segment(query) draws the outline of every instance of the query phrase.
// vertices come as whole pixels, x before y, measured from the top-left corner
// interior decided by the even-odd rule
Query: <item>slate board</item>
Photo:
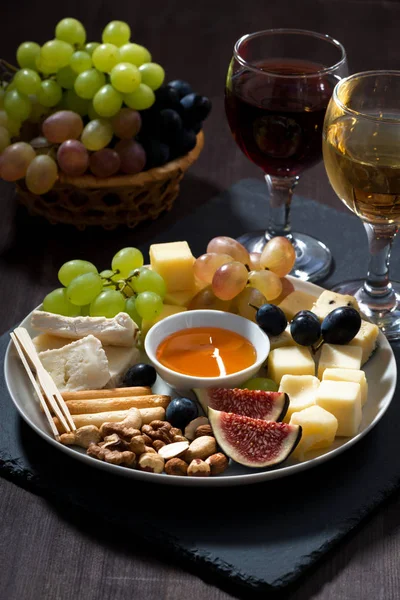
[[[165,488],[117,477],[92,469],[51,448],[21,420],[10,399],[1,372],[0,380],[0,474],[31,491],[90,511],[126,530],[131,528],[136,537],[141,536],[159,550],[175,557],[179,562],[217,585],[227,586],[247,599],[252,592],[267,594],[281,591],[292,583],[356,526],[400,484],[400,460],[397,441],[400,416],[400,392],[397,386],[396,396],[384,417],[373,431],[345,453],[318,467],[287,478],[241,488],[201,489]],[[178,213],[165,215],[153,230],[146,227],[136,233],[134,242],[146,248],[154,241],[188,238],[196,255],[203,252],[207,240],[214,235],[224,234],[236,236],[255,226],[265,212],[265,190],[261,181],[244,180],[206,204],[197,207],[179,220]],[[362,275],[367,265],[366,237],[359,220],[347,213],[341,213],[297,197],[294,202],[293,220],[297,229],[319,236],[332,250],[338,268],[323,285]],[[3,363],[8,334],[0,337],[0,359]],[[146,499],[137,513],[133,497]],[[400,344],[394,344],[396,359],[400,360]],[[158,232],[150,237],[149,230]]]

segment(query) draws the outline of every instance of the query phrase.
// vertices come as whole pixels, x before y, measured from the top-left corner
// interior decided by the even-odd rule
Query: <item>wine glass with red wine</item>
[[[251,252],[261,252],[266,242],[275,236],[286,236],[294,245],[296,252],[296,262],[291,274],[304,280],[313,281],[323,278],[329,271],[332,259],[329,249],[320,240],[305,234],[290,231],[290,208],[292,195],[302,173],[322,159],[322,130],[325,113],[335,85],[340,79],[348,74],[346,54],[343,46],[330,36],[299,29],[272,29],[242,36],[236,43],[227,76],[225,94],[225,106],[228,122],[236,143],[246,156],[264,171],[270,198],[269,222],[266,230],[246,233],[238,239]]]

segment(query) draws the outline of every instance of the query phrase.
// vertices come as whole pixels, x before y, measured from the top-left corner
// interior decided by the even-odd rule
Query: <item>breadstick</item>
[[[62,396],[64,400],[84,400],[104,398],[109,398],[126,397],[152,395],[152,391],[150,387],[144,387],[139,386],[135,387],[127,387],[93,390],[86,390],[70,392],[63,392]]]
[[[75,400],[66,401],[66,404],[72,415],[77,414],[82,414],[114,411],[125,410],[134,407],[139,409],[144,408],[161,407],[166,408],[170,401],[170,397],[165,395],[150,395],[146,396],[141,396],[114,398],[103,398]]]
[[[120,410],[118,411],[72,415],[72,418],[77,428],[78,428],[88,425],[94,425],[100,428],[104,422],[119,422],[125,419],[128,414],[128,410]],[[150,408],[139,409],[143,420],[142,424],[147,424],[154,420],[165,420],[165,409],[161,407],[156,407]],[[55,416],[53,419],[59,432],[63,431],[62,425]]]

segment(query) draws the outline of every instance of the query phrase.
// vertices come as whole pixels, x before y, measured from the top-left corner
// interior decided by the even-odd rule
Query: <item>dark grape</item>
[[[186,126],[191,126],[203,120],[207,117],[211,110],[211,101],[206,97],[192,93],[183,97],[180,102],[184,110],[183,119]]]
[[[171,153],[174,158],[182,156],[186,154],[192,150],[196,146],[197,140],[196,134],[193,130],[189,130],[183,129],[178,135],[171,146]]]
[[[177,92],[177,93],[180,99],[187,95],[193,93],[193,90],[189,83],[186,82],[182,80],[175,80],[168,83],[168,87],[172,89]]]
[[[153,138],[146,138],[142,140],[142,144],[145,150],[147,159],[145,168],[146,170],[155,167],[161,166],[165,164],[169,161],[170,155],[170,150],[168,145],[161,142],[157,139]]]
[[[256,322],[265,333],[272,336],[278,336],[284,331],[287,326],[287,320],[285,314],[278,306],[271,304],[264,304],[257,310],[256,317]]]
[[[177,139],[183,128],[182,120],[178,113],[171,109],[163,109],[160,113],[160,138],[162,141],[169,142],[173,143],[175,139]]]
[[[192,126],[193,131],[197,134],[201,131],[202,127],[202,122],[198,122]]]
[[[322,336],[325,342],[332,344],[347,344],[356,336],[361,326],[361,317],[358,311],[352,307],[344,306],[334,310],[325,317],[321,325]]]
[[[172,87],[168,86],[162,86],[155,91],[155,103],[152,108],[154,108],[158,111],[168,108],[179,111],[183,109],[180,104],[180,96],[176,89]]]
[[[166,410],[166,419],[171,425],[180,429],[184,430],[187,424],[198,416],[198,405],[192,400],[188,398],[176,398],[171,401]]]
[[[147,387],[147,386],[151,387],[155,383],[157,375],[156,371],[153,366],[143,363],[139,363],[129,368],[125,374],[123,380],[123,386],[128,387],[143,386]]]
[[[290,328],[291,336],[297,344],[304,346],[310,346],[317,343],[321,336],[321,325],[317,316],[312,312],[304,309],[295,315],[291,323]]]

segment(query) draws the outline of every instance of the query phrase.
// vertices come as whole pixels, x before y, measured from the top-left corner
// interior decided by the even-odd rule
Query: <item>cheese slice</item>
[[[288,325],[284,331],[280,335],[276,336],[269,336],[270,346],[270,350],[273,350],[277,348],[291,346],[295,346],[297,345],[291,335],[290,330],[290,325]]]
[[[50,374],[58,388],[61,392],[66,391],[77,391],[89,389],[99,389],[104,387],[110,380],[110,372],[107,357],[103,349],[100,341],[91,334],[84,338],[66,345],[62,348],[40,352],[39,357],[44,367]]]
[[[121,312],[112,318],[83,316],[75,317],[68,317],[37,310],[32,313],[31,324],[34,329],[59,337],[71,339],[80,339],[89,335],[93,335],[106,345],[124,346],[128,347],[134,345],[138,332],[138,327],[127,313]]]
[[[310,352],[307,348],[297,346],[292,347],[280,347],[271,351],[268,357],[268,377],[269,377],[278,384],[280,384],[282,377],[287,374],[294,375],[315,375],[315,364]]]
[[[151,244],[149,252],[151,265],[152,269],[161,275],[165,281],[168,292],[175,292],[188,290],[192,290],[195,286],[195,282],[193,270],[193,264],[195,260],[188,244],[185,240],[174,242]]]
[[[108,362],[110,378],[106,386],[108,388],[118,387],[120,384],[127,369],[140,361],[140,353],[138,349],[133,346],[129,348],[125,347],[111,346],[103,346]],[[58,337],[47,334],[41,334],[33,338],[33,342],[38,352],[38,353],[61,348],[71,343],[65,338]]]
[[[318,364],[318,378],[322,379],[325,369],[330,368],[354,369],[359,370],[361,366],[362,350],[360,347],[355,346],[330,344],[325,343],[322,347]]]
[[[323,408],[317,405],[313,405],[299,412],[294,413],[290,420],[290,424],[302,426],[302,434],[300,442],[293,453],[293,457],[303,460],[305,459],[305,454],[310,451],[330,447],[334,440],[338,427],[338,422],[335,416]]]
[[[332,311],[339,307],[346,306],[352,307],[359,311],[359,306],[357,300],[353,296],[336,293],[326,289],[318,298],[311,309],[319,318],[321,321]]]
[[[327,368],[323,373],[323,380],[344,381],[354,382],[360,384],[361,398],[361,405],[363,406],[367,400],[368,392],[368,385],[365,373],[363,370],[352,369],[334,368]]]
[[[315,297],[303,292],[299,291],[294,291],[284,298],[284,299],[279,305],[285,314],[288,320],[291,320],[299,311],[304,310],[310,310],[314,303]]]
[[[284,421],[289,423],[292,414],[307,408],[315,404],[316,394],[320,384],[320,382],[318,378],[312,375],[284,375],[281,380],[279,390],[279,392],[283,392],[288,395],[290,403]]]
[[[112,388],[119,387],[122,381],[124,375],[129,368],[130,367],[140,362],[140,352],[136,347],[126,348],[114,346],[103,346],[108,362],[110,378],[105,387],[108,388]]]
[[[338,422],[338,426],[336,436],[353,436],[357,434],[361,421],[362,416],[361,405],[361,392],[359,383],[327,380],[323,380],[320,385],[316,397],[316,404],[335,416]]]
[[[355,337],[349,342],[349,346],[356,346],[362,348],[362,356],[361,365],[364,365],[368,360],[374,351],[377,345],[377,340],[379,333],[379,329],[377,325],[368,322],[364,320],[362,320],[360,329]]]

